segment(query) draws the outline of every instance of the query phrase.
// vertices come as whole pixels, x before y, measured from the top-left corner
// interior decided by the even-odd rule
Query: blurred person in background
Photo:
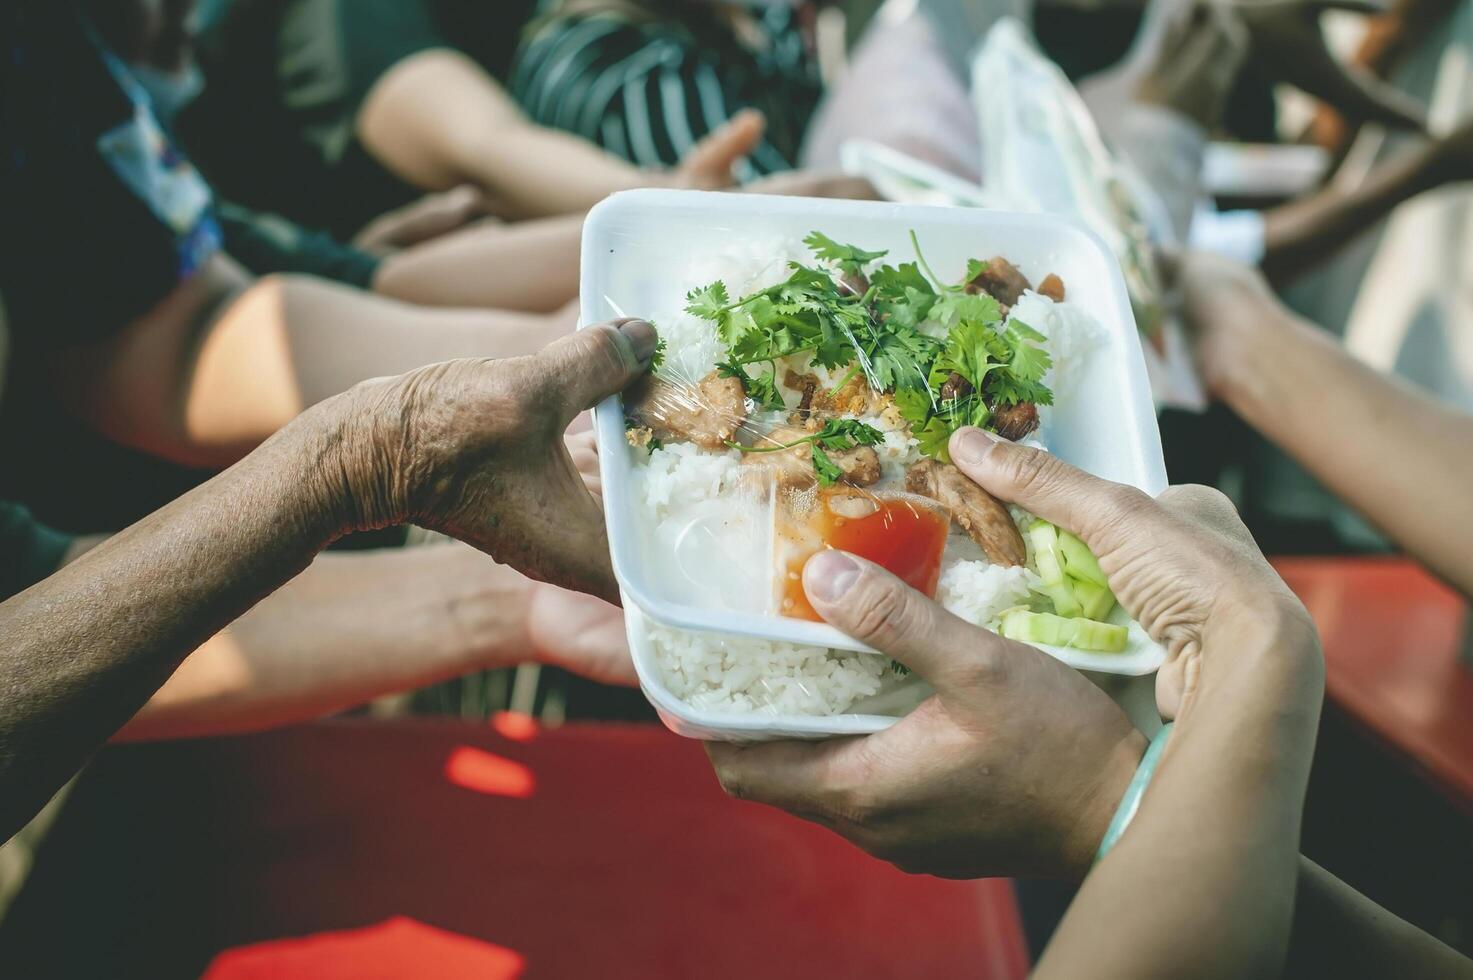
[[[42,519],[69,531],[114,531],[246,453],[308,406],[359,381],[454,357],[531,353],[572,328],[572,314],[417,308],[302,275],[254,279],[224,252],[212,191],[154,118],[150,100],[119,57],[102,42],[77,4],[19,0],[0,9],[5,57],[0,63],[0,288],[7,300],[12,351],[0,427],[0,444],[10,459],[40,462],[2,468],[0,493],[25,503]]]
[[[338,709],[380,690],[464,669],[480,657],[495,659],[534,652],[609,680],[630,679],[616,610],[599,601],[617,599],[600,507],[563,438],[574,417],[643,374],[655,354],[656,332],[640,320],[591,327],[527,358],[457,360],[359,385],[308,410],[226,471],[0,603],[0,836],[6,839],[30,818],[97,748],[144,708],[125,736],[140,737],[245,730]],[[408,522],[449,533],[507,564],[456,548],[310,562],[343,534]],[[24,587],[11,568],[35,579],[79,549],[9,505],[0,509],[6,588]]]
[[[851,138],[875,141],[985,185],[976,111],[966,78],[970,53],[987,31],[1005,16],[1031,20],[1031,3],[962,4],[951,0],[894,0],[881,6],[829,87],[820,81],[814,26],[821,3],[706,3],[689,0],[552,0],[529,28],[512,71],[512,93],[534,119],[586,137],[635,162],[650,165],[666,162],[736,107],[757,106],[769,115],[768,139],[750,157],[753,165],[766,173],[801,165],[819,171],[838,166],[840,147]],[[1327,8],[1365,14],[1381,9],[1369,0],[1259,4],[1249,0],[1162,0],[1146,6],[1137,37],[1120,64],[1079,80],[1081,91],[1105,137],[1165,207],[1176,242],[1193,235],[1245,253],[1282,278],[1326,260],[1401,203],[1421,193],[1473,175],[1473,123],[1391,161],[1352,194],[1330,187],[1281,207],[1218,218],[1203,206],[1202,165],[1208,138],[1220,131],[1229,100],[1247,78],[1265,77],[1297,86],[1353,118],[1421,132],[1426,110],[1413,98],[1332,56],[1319,30],[1319,17]]]
[[[177,116],[181,138],[225,196],[245,206],[281,214],[345,239],[357,234],[378,216],[429,193],[468,185],[490,213],[512,220],[582,213],[610,193],[643,186],[717,190],[733,186],[733,166],[760,148],[765,124],[761,114],[734,112],[683,146],[676,157],[659,166],[637,167],[587,141],[527,117],[505,89],[515,42],[532,12],[532,3],[478,4],[455,0],[287,0],[213,0],[200,6],[197,48],[204,89]]]
[[[821,3],[701,2],[697,0],[551,0],[529,26],[511,71],[511,94],[534,121],[585,137],[616,155],[644,167],[666,166],[743,109],[758,108],[768,121],[764,139],[749,156],[750,174],[773,174],[797,168],[806,132],[823,92],[814,26]]]
[[[1169,653],[1155,680],[1156,708],[1169,725],[1147,739],[1109,698],[1080,674],[1038,650],[964,622],[877,566],[835,550],[811,558],[803,573],[805,592],[823,619],[913,669],[932,684],[936,694],[890,728],[872,735],[810,742],[712,743],[707,748],[723,785],[733,796],[776,806],[827,827],[901,870],[958,879],[1023,875],[1082,883],[1035,970],[1035,977],[1473,976],[1473,962],[1370,901],[1298,853],[1303,806],[1325,685],[1319,639],[1305,609],[1268,565],[1226,498],[1202,487],[1172,487],[1158,498],[1084,474],[1041,450],[1014,445],[974,428],[953,435],[950,454],[960,469],[991,493],[1079,533],[1097,555],[1121,603]]]
[[[266,4],[253,0],[197,6],[194,0],[93,0],[89,10],[105,40],[126,62],[167,131],[186,135],[185,146],[213,184],[226,184],[216,211],[227,251],[255,274],[289,272],[311,274],[419,304],[553,312],[576,294],[582,212],[606,192],[633,186],[723,187],[761,137],[763,120],[748,112],[688,149],[675,176],[641,175],[568,138],[484,111],[468,93],[465,106],[436,129],[431,118],[451,112],[445,94],[497,84],[483,74],[498,61],[490,49],[512,42],[518,18],[514,7],[414,1],[355,4],[348,20],[332,3]],[[360,111],[349,82],[367,87],[379,77],[420,133],[392,133],[379,141],[398,153],[411,146],[432,157],[448,135],[494,142],[499,164],[483,153],[474,159],[508,173],[461,174],[462,183],[432,181],[433,193],[399,179],[366,154],[352,132]],[[589,185],[574,207],[550,208],[564,216],[504,223],[495,214],[520,214],[501,194],[564,194],[572,181]],[[869,194],[860,182],[790,176],[780,184],[753,189]],[[444,84],[418,66],[401,82],[397,65],[422,61],[446,69],[455,81]],[[447,38],[488,41],[473,65]],[[207,26],[201,47],[211,71],[207,78],[195,56],[197,24]]]
[[[280,272],[309,274],[414,303],[551,312],[570,302],[576,292],[581,218],[573,216],[507,226],[491,220],[486,196],[469,184],[431,195],[396,198],[393,210],[375,214],[351,233],[336,236],[276,212],[218,199],[215,212],[227,251],[251,271],[262,275]],[[199,16],[194,0],[89,0],[86,13],[106,45],[127,65],[128,72],[148,98],[151,111],[166,133],[175,138],[179,114],[201,96],[205,81],[194,56],[194,26]],[[236,136],[244,156],[231,158],[255,174],[278,164],[298,172],[292,187],[298,187],[310,174],[293,155],[270,151],[259,110],[245,116],[229,115],[216,123]],[[720,162],[709,162],[714,173]]]

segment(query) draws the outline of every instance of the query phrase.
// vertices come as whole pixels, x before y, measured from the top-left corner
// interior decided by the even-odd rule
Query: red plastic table
[[[218,950],[207,980],[409,980],[599,977],[603,980],[675,978],[1016,978],[1026,974],[1026,955],[1008,882],[961,883],[904,875],[822,830],[765,807],[731,801],[719,789],[699,746],[651,726],[575,726],[543,731],[504,715],[490,730],[449,723],[332,722],[251,738],[200,743],[197,772],[215,771],[221,784],[204,788],[230,805],[210,808],[220,867],[209,876],[227,885],[198,900],[217,904]]]

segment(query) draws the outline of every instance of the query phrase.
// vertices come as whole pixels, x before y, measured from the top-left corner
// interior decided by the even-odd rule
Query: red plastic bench
[[[1403,757],[1433,785],[1464,810],[1473,815],[1473,668],[1461,658],[1469,630],[1468,605],[1460,596],[1413,563],[1398,559],[1321,559],[1287,558],[1274,560],[1275,567],[1305,603],[1320,630],[1326,656],[1328,696],[1358,722]]]

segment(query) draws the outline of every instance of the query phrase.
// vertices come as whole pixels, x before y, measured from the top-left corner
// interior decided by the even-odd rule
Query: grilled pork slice
[[[986,292],[1005,306],[1009,307],[1014,306],[1025,290],[1031,289],[1031,284],[1018,268],[1002,257],[993,257],[976,277],[967,284],[966,291],[972,294]]]
[[[748,417],[744,392],[739,379],[723,377],[714,371],[695,385],[672,383],[648,374],[625,394],[626,416],[637,425],[651,429],[655,437],[668,441],[686,441],[708,449],[724,449],[736,436]]]
[[[950,511],[954,522],[974,540],[995,565],[1020,566],[1026,562],[1026,549],[1022,536],[1005,505],[969,479],[954,466],[930,459],[923,459],[910,467],[907,474],[907,489],[914,493],[936,500]]]
[[[1039,427],[1040,421],[1037,406],[1031,402],[1020,402],[1012,406],[996,407],[992,409],[992,424],[998,434],[1008,440],[1017,441],[1029,435]]]
[[[817,475],[813,464],[811,444],[805,443],[785,450],[763,453],[746,453],[743,458],[743,465],[767,467],[781,486],[788,488],[803,488],[817,483]],[[844,472],[843,482],[855,486],[869,486],[879,481],[881,474],[880,460],[876,451],[872,446],[859,446],[846,451],[824,450],[829,459]],[[756,447],[783,445],[811,435],[814,430],[788,426],[774,429]]]

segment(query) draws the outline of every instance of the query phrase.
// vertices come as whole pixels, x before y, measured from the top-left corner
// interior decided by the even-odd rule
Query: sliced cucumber
[[[1073,617],[1081,614],[1083,605],[1076,599],[1064,572],[1064,565],[1059,547],[1057,527],[1042,519],[1033,521],[1029,528],[1029,536],[1034,548],[1035,563],[1046,592],[1053,601],[1056,610],[1061,616]]]
[[[1114,653],[1124,651],[1129,633],[1125,627],[1079,618],[1069,618],[1046,613],[1036,613],[1021,608],[1008,611],[1001,616],[998,633],[1006,637],[1023,642],[1038,643],[1087,651]]]
[[[1081,604],[1083,618],[1102,622],[1106,620],[1116,604],[1116,599],[1107,586],[1101,586],[1089,581],[1073,580],[1072,587],[1074,596]]]
[[[1057,529],[1058,548],[1063,557],[1063,562],[1066,573],[1074,578],[1107,588],[1109,584],[1093,553],[1079,538],[1066,530]]]

